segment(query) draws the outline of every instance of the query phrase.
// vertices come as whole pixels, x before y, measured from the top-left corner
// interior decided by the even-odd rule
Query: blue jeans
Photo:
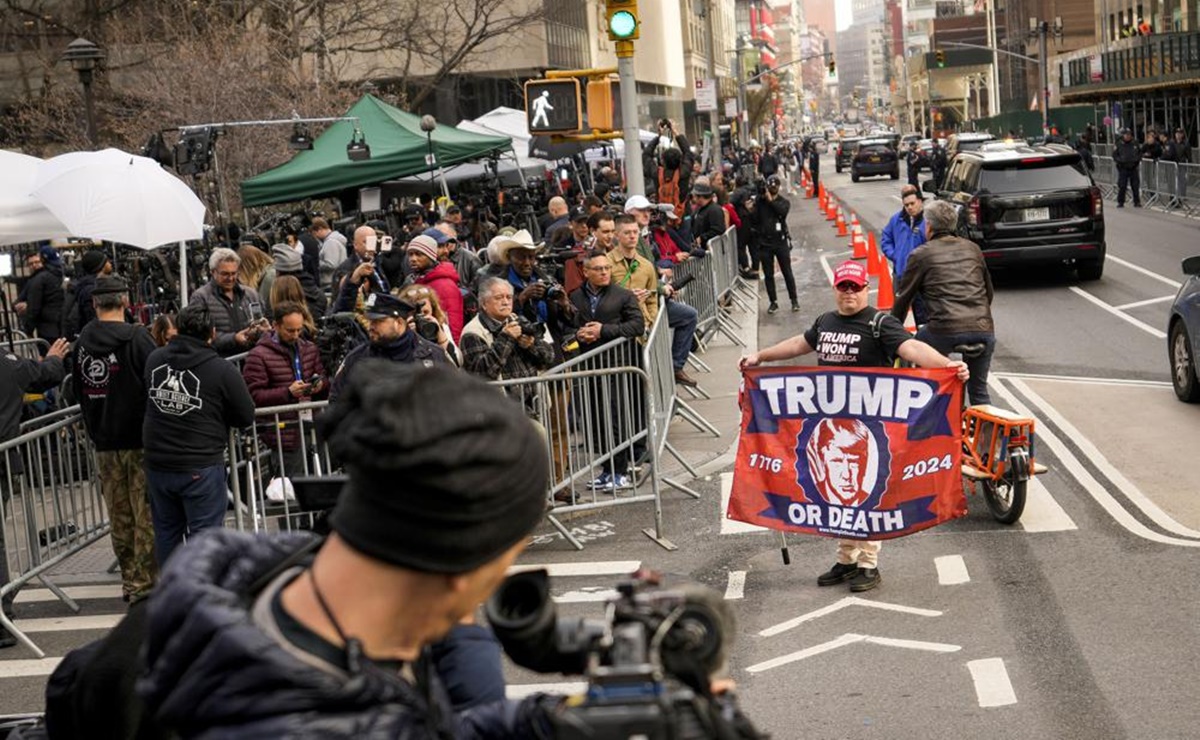
[[[967,383],[967,390],[971,405],[991,404],[990,397],[987,386],[987,381],[991,360],[995,347],[995,337],[993,333],[981,332],[971,332],[952,334],[940,334],[929,331],[925,326],[917,331],[915,338],[932,346],[944,355],[950,355],[956,345],[981,343],[986,346],[983,354],[975,358],[964,358],[970,372],[970,377]]]
[[[693,307],[675,300],[667,300],[666,307],[669,327],[673,330],[672,347],[673,366],[675,370],[682,370],[685,366],[691,349],[698,320],[698,313]]]
[[[222,526],[227,508],[226,470],[223,463],[188,472],[157,471],[147,467],[146,480],[154,528],[156,561],[161,569],[175,548],[182,542],[185,535],[193,536],[204,529]]]

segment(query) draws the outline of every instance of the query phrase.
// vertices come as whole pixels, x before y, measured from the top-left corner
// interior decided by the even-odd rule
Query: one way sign
[[[578,132],[582,127],[582,108],[579,82],[576,78],[547,80],[531,80],[525,83],[526,105],[526,114],[529,131],[533,134]]]

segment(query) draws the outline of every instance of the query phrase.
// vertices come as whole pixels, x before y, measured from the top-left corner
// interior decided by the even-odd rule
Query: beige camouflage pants
[[[157,577],[157,567],[154,555],[154,533],[143,465],[143,452],[139,450],[97,451],[101,491],[110,516],[112,545],[122,573],[124,595],[132,601],[142,597],[150,591]]]

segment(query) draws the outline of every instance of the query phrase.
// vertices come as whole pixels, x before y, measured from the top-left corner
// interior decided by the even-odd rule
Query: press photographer
[[[791,203],[780,193],[781,179],[776,175],[772,175],[764,181],[760,180],[751,213],[752,227],[757,239],[757,246],[769,301],[768,313],[773,314],[779,309],[774,278],[774,267],[777,262],[784,280],[793,312],[799,312],[798,295],[790,260],[791,241],[787,225],[787,218]]]
[[[464,328],[460,344],[464,359],[464,369],[487,380],[510,379],[536,376],[554,363],[554,351],[545,338],[545,324],[531,322],[513,313],[513,288],[507,281],[497,278],[489,278],[480,286],[479,297],[481,311]]]

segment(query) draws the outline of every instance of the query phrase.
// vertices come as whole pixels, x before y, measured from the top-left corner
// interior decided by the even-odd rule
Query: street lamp
[[[70,63],[73,69],[77,72],[84,91],[85,110],[89,143],[93,149],[97,148],[98,144],[91,87],[94,77],[94,72],[100,61],[104,59],[104,51],[91,41],[81,38],[77,38],[68,45],[62,58]]]
[[[430,183],[431,191],[435,188],[434,179],[434,166],[436,162],[432,141],[432,133],[437,127],[437,121],[432,115],[426,114],[420,118],[420,128],[427,134],[428,152],[427,163],[430,168]]]

